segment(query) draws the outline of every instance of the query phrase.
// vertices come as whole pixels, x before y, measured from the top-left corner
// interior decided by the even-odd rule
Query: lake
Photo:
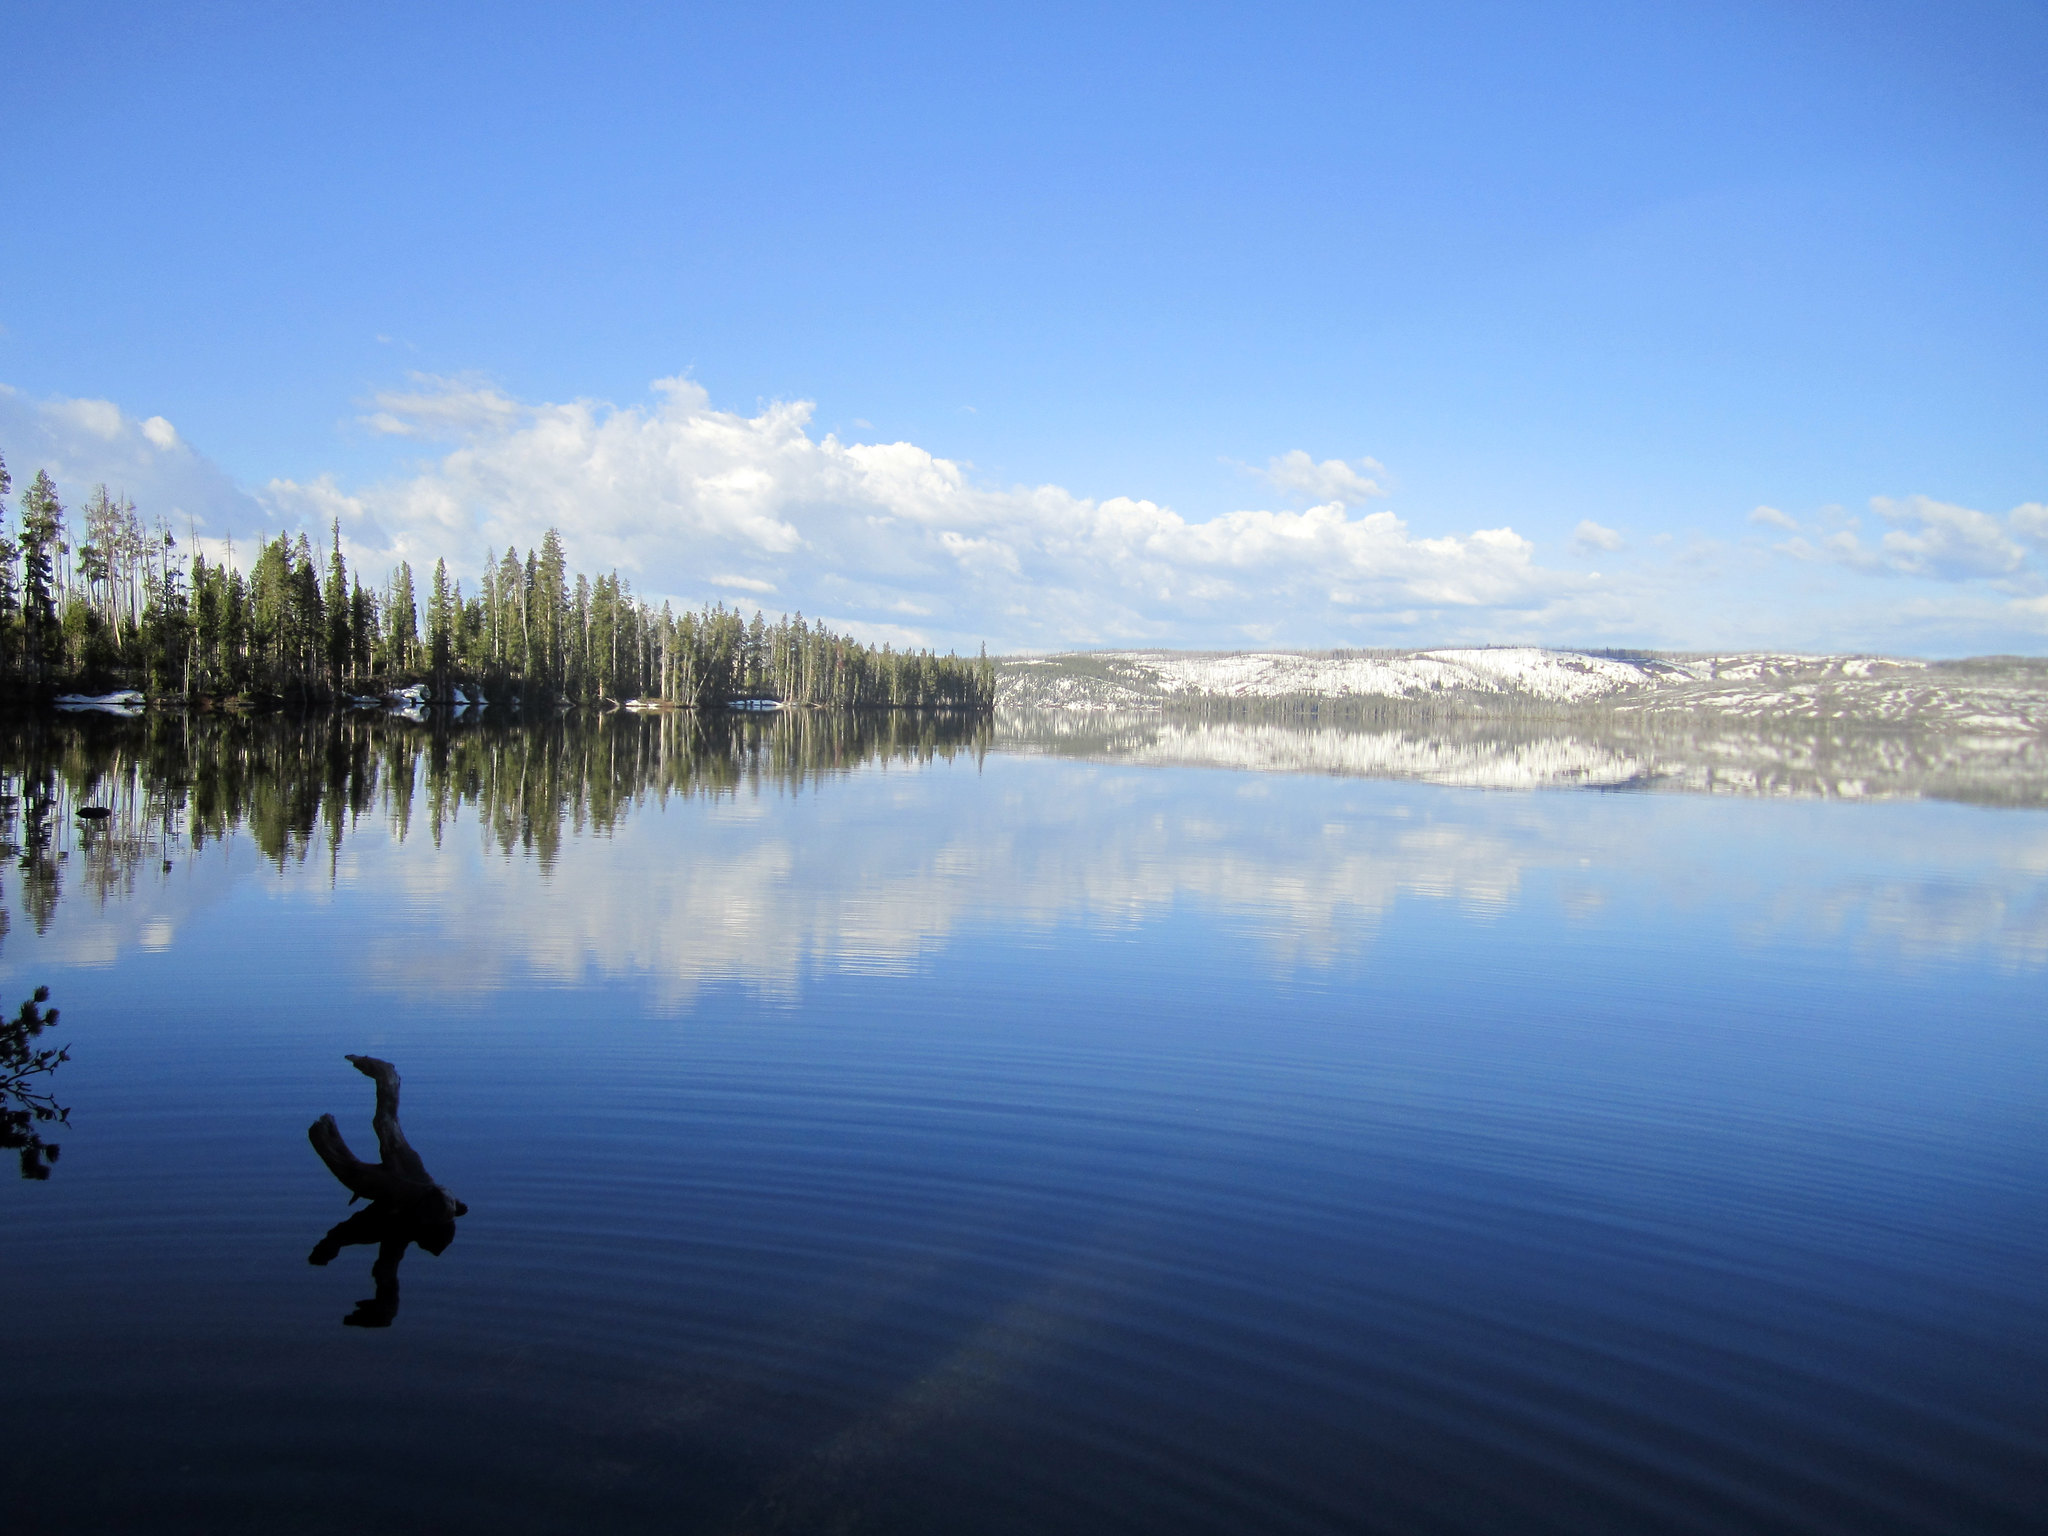
[[[2048,811],[1806,767],[1756,775],[1591,769],[1556,743],[1368,739],[1245,724],[1012,727],[900,716],[574,717],[540,723],[150,717],[17,720],[0,732],[8,816],[0,1002],[47,984],[72,1058],[39,1082],[69,1110],[47,1178],[1,1182],[14,1531],[1393,1532],[2038,1532],[2048,1496]],[[413,1248],[373,1281],[374,1244],[307,1256],[352,1211],[306,1137],[323,1112],[369,1157],[373,1090],[345,1052],[397,1064],[405,1134],[467,1212],[440,1254]]]

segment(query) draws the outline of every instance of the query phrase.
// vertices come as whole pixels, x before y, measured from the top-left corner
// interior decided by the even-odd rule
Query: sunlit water
[[[72,1113],[49,1179],[0,1184],[12,1469],[0,1505],[11,1531],[2039,1531],[2048,1480],[2048,812],[1943,804],[1482,789],[1006,750],[986,731],[907,722],[615,720],[531,729],[92,721],[14,733],[1,998],[48,984],[74,1057],[49,1081]],[[327,1110],[368,1156],[371,1091],[345,1051],[397,1062],[410,1141],[470,1210],[444,1253],[406,1255],[389,1328],[341,1326],[371,1287],[369,1247],[312,1267],[307,1252],[348,1211],[305,1132]]]

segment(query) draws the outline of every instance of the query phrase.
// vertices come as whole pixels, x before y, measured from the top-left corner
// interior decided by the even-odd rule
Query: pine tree
[[[434,572],[429,611],[429,632],[431,651],[431,667],[436,697],[445,693],[450,659],[452,616],[449,582],[445,559],[437,559]]]
[[[570,697],[588,698],[594,691],[592,680],[590,638],[592,594],[589,579],[584,573],[578,573],[575,579],[570,618]]]
[[[523,568],[514,547],[508,546],[498,566],[497,591],[499,632],[498,654],[502,664],[514,675],[526,675],[529,670],[529,659],[524,646],[524,616],[526,596]]]
[[[355,580],[350,601],[350,631],[352,642],[352,668],[358,678],[369,678],[373,668],[373,647],[378,628],[378,618],[373,594],[365,589],[359,575]]]
[[[146,548],[144,567],[145,606],[140,631],[148,686],[154,691],[174,692],[183,690],[187,676],[186,661],[190,643],[190,609],[181,571],[171,555],[177,544],[167,524],[160,520],[155,535]]]
[[[308,537],[301,531],[293,550],[291,591],[292,651],[291,663],[294,680],[305,686],[323,667],[326,637],[325,606],[321,593],[321,584]]]
[[[10,536],[0,532],[0,662],[11,664],[14,659],[19,598],[16,577],[16,564],[20,554],[20,545]],[[11,491],[12,481],[4,457],[0,457],[0,508],[4,508],[6,498]]]
[[[24,653],[30,679],[40,683],[46,676],[60,638],[56,605],[54,557],[62,543],[63,509],[55,488],[46,471],[40,470],[21,498],[22,612],[24,627]]]
[[[568,618],[567,561],[563,542],[557,530],[550,527],[544,535],[535,572],[534,593],[541,661],[537,671],[544,687],[550,692],[559,692],[563,684]]]
[[[339,692],[345,675],[350,671],[354,653],[350,592],[336,517],[332,524],[332,544],[324,597],[326,616],[326,658],[331,688]]]
[[[284,535],[279,534],[276,539],[263,544],[253,565],[248,584],[249,646],[256,679],[267,686],[280,680],[289,644],[289,597],[290,575],[288,549]]]
[[[197,673],[195,681],[201,687],[212,686],[219,675],[222,646],[224,584],[218,567],[209,565],[202,551],[195,549],[191,579],[194,639],[193,648]]]
[[[401,562],[393,578],[391,597],[387,606],[386,621],[391,670],[410,673],[416,668],[418,627],[417,608],[412,573],[408,562]]]

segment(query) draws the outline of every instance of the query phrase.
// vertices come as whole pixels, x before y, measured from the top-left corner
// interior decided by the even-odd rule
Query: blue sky
[[[557,522],[580,564],[618,563],[646,594],[804,609],[879,636],[943,644],[1412,645],[1457,640],[2040,652],[2048,609],[2048,12],[1998,4],[1113,7],[85,7],[11,7],[0,285],[0,448],[19,481],[47,462],[74,505],[99,478],[210,535],[335,517],[367,569],[445,554],[459,572]]]

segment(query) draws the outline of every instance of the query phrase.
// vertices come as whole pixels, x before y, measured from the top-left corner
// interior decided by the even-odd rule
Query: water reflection
[[[0,1020],[0,1150],[17,1151],[22,1178],[45,1181],[61,1150],[58,1144],[46,1141],[37,1127],[68,1123],[69,1109],[58,1104],[50,1091],[33,1081],[54,1073],[69,1057],[68,1047],[39,1047],[34,1043],[44,1030],[58,1021],[59,1010],[42,1008],[49,996],[49,988],[39,986],[11,1020]]]
[[[308,1257],[312,1265],[325,1267],[347,1246],[376,1245],[378,1252],[371,1269],[375,1296],[358,1300],[353,1310],[341,1320],[345,1326],[376,1328],[389,1327],[399,1311],[398,1270],[407,1248],[415,1244],[436,1257],[452,1243],[456,1232],[452,1219],[424,1220],[409,1212],[375,1204],[331,1227]]]
[[[391,914],[341,958],[366,984],[430,997],[609,977],[649,979],[665,1003],[683,1005],[706,984],[736,981],[769,996],[794,997],[817,971],[912,972],[967,930],[1047,934],[1062,924],[1130,930],[1188,905],[1217,915],[1249,941],[1244,957],[1280,969],[1324,966],[1362,952],[1404,904],[1445,903],[1482,918],[1516,909],[1581,929],[1710,906],[1748,942],[1845,942],[1888,966],[1959,955],[2030,968],[2048,963],[2048,820],[2028,811],[1786,804],[1768,811],[1669,796],[1470,795],[1368,780],[1365,767],[1430,745],[1416,736],[1094,717],[1048,737],[942,717],[801,714],[761,718],[621,715],[421,730],[387,718],[65,720],[20,725],[0,770],[23,802],[51,806],[21,864],[18,900],[35,925],[37,961],[103,966],[136,951],[164,951],[265,867],[304,895],[361,888]],[[1568,766],[1584,741],[1436,738],[1437,762]],[[96,828],[67,813],[85,802],[111,810]],[[971,772],[924,771],[952,760]]]
[[[376,1295],[359,1301],[343,1322],[345,1326],[388,1327],[399,1308],[398,1270],[407,1249],[413,1244],[438,1257],[456,1237],[456,1220],[469,1210],[430,1177],[418,1153],[408,1143],[399,1120],[400,1077],[391,1062],[357,1054],[345,1058],[377,1084],[373,1124],[381,1160],[366,1164],[349,1149],[332,1115],[323,1115],[308,1130],[315,1153],[350,1193],[350,1203],[368,1197],[370,1206],[330,1228],[308,1257],[312,1265],[325,1267],[347,1246],[374,1245],[379,1249],[371,1270]]]
[[[111,897],[135,895],[137,876],[241,834],[251,838],[264,859],[281,868],[320,852],[336,858],[348,833],[377,817],[401,840],[422,831],[438,846],[449,826],[468,813],[499,851],[531,853],[548,873],[567,837],[610,834],[635,805],[678,797],[721,797],[766,785],[792,791],[874,760],[917,762],[987,751],[989,725],[953,714],[796,712],[769,717],[709,713],[570,715],[531,724],[434,716],[425,729],[393,716],[350,714],[301,718],[154,714],[137,719],[19,716],[0,727],[0,827],[14,836],[22,905],[38,933],[45,932],[66,888],[67,863],[79,853],[84,875],[69,882],[103,908]]]
[[[20,921],[1,960],[91,1011],[94,1133],[56,1186],[23,1187],[1,1275],[37,1313],[16,1364],[49,1408],[47,1501],[83,1488],[85,1529],[135,1529],[169,1506],[215,1528],[320,1506],[350,1528],[454,1487],[492,1530],[605,1529],[1533,1529],[1564,1508],[1590,1529],[1783,1529],[2022,1528],[2039,1486],[2044,1061],[2032,1022],[2048,940],[2048,815],[1968,806],[1642,794],[1486,793],[1322,772],[1250,772],[922,735],[917,722],[593,720],[460,732],[385,722],[180,722],[156,718],[54,727],[8,762],[0,791],[49,803],[38,835],[64,889],[42,929]],[[373,1150],[318,1121],[312,1140],[357,1213],[293,1140],[322,1106],[359,1122],[370,1092],[332,1065],[344,1049],[396,1059],[415,1081],[407,1126],[490,1222],[416,1283],[408,1329],[365,1354],[363,1328],[395,1326],[408,1249],[451,1254],[458,1213],[401,1136],[395,1070]]]
[[[1997,805],[2048,806],[2048,738],[2032,732],[1883,728],[1837,722],[1765,722],[1707,715],[1687,718],[1588,709],[1556,720],[1418,719],[1367,724],[1265,719],[1227,720],[1153,713],[1014,711],[998,719],[996,748],[1133,764],[1332,774],[1494,789],[1595,788],[1797,798],[1928,798]]]

